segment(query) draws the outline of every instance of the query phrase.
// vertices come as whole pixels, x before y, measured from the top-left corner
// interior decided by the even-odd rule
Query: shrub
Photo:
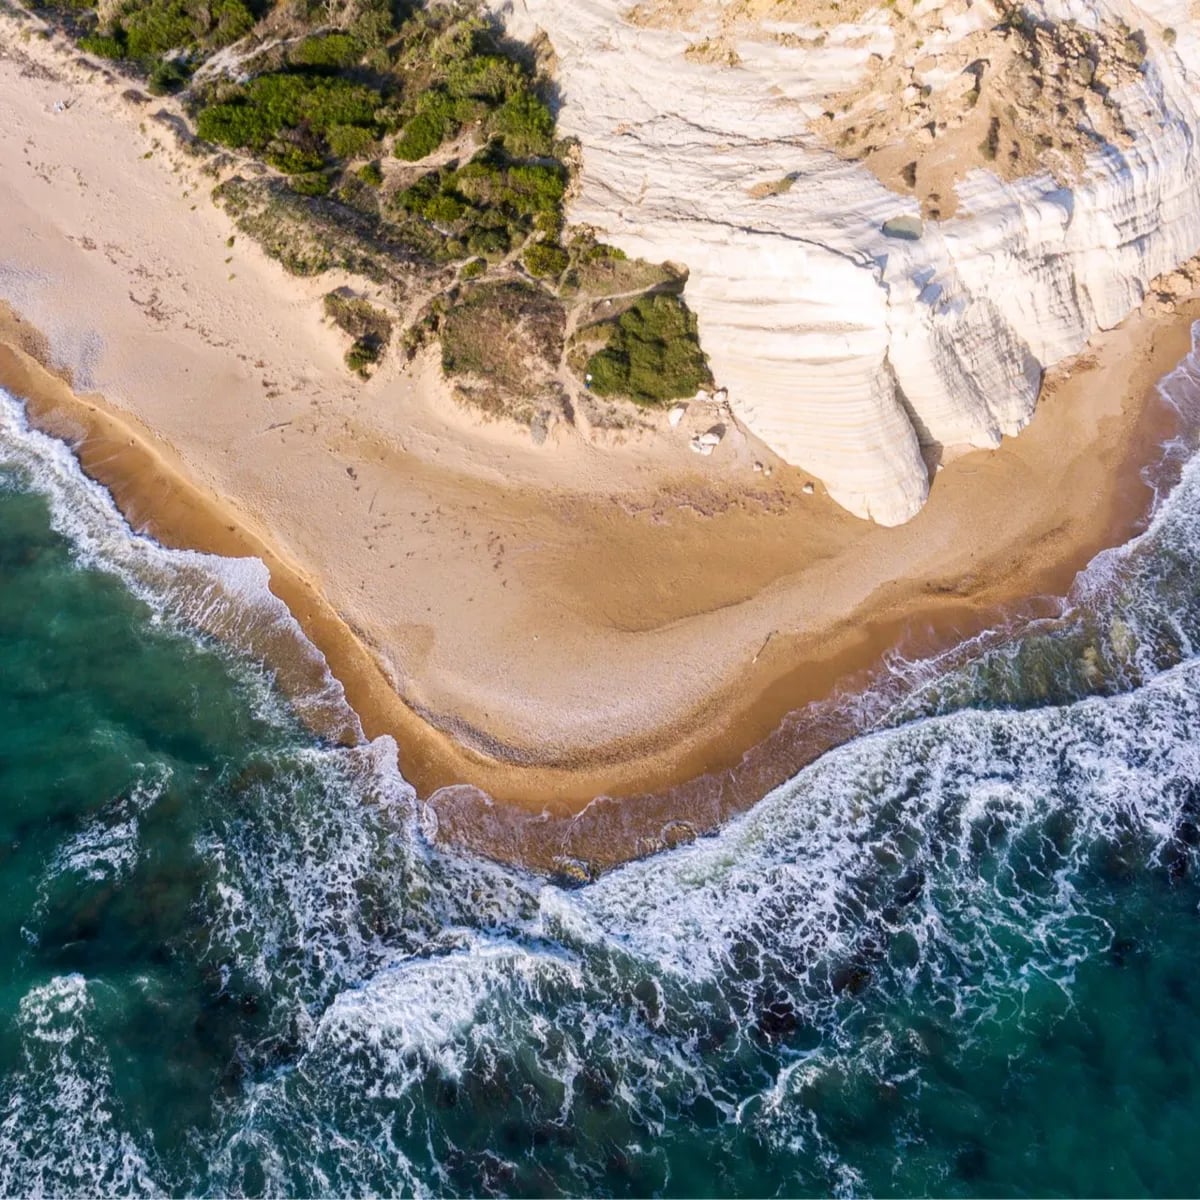
[[[357,13],[352,22],[350,32],[365,48],[381,48],[395,32],[395,25],[391,0],[360,0]]]
[[[185,85],[189,77],[189,72],[186,65],[173,59],[168,61],[161,61],[152,68],[147,87],[152,94],[160,96],[175,92]]]
[[[468,99],[456,98],[441,89],[431,89],[420,96],[414,113],[405,124],[402,133],[395,146],[395,155],[408,161],[418,161],[428,156],[446,140],[456,134],[464,123],[477,115],[477,105]]]
[[[211,17],[217,26],[207,39],[216,46],[225,46],[247,35],[254,28],[255,18],[243,0],[219,0],[211,6]]]
[[[321,135],[338,126],[362,127],[374,133],[379,95],[370,88],[338,78],[281,73],[259,76],[233,94],[228,100],[203,108],[197,120],[197,131],[202,139],[234,147],[262,150],[279,131],[304,126]]]
[[[119,10],[124,57],[146,60],[156,58],[170,51],[189,48],[202,42],[214,48],[226,45],[246,35],[254,27],[254,17],[242,0],[146,0],[137,4],[129,0]]]
[[[280,139],[272,143],[264,156],[267,162],[281,172],[291,175],[303,174],[319,171],[324,165],[323,157],[312,148],[290,141]]]
[[[372,161],[360,167],[356,173],[357,177],[365,184],[373,188],[379,188],[383,182],[383,172],[378,162]]]
[[[530,217],[540,212],[557,213],[565,191],[565,179],[560,168],[535,164],[510,165],[487,152],[483,153],[443,181],[443,187],[453,187],[475,205],[504,211],[511,217]]]
[[[374,343],[366,337],[357,339],[344,356],[347,367],[365,379],[369,376],[368,368],[378,363],[382,356],[382,347]]]
[[[127,56],[133,58],[151,57],[171,50],[190,46],[205,30],[197,28],[185,3],[180,0],[165,3],[158,1],[131,9],[123,16]]]
[[[537,164],[515,165],[507,172],[507,181],[511,189],[511,202],[518,211],[526,214],[541,213],[557,213],[565,193],[565,178],[561,167]]]
[[[331,181],[326,174],[319,172],[310,172],[301,174],[292,175],[289,180],[290,187],[301,195],[317,197],[327,195],[331,188]]]
[[[984,159],[990,162],[995,160],[998,154],[1000,137],[1000,120],[993,117],[990,121],[986,139],[980,144],[979,149]]]
[[[511,239],[506,228],[498,227],[484,227],[472,230],[467,239],[467,247],[472,254],[488,257],[499,257],[507,253],[511,247]]]
[[[326,134],[326,139],[331,151],[336,158],[347,159],[362,157],[373,147],[376,139],[371,129],[355,125],[338,125],[330,128]]]
[[[323,298],[324,315],[341,329],[356,339],[366,339],[381,348],[385,347],[391,338],[393,326],[391,318],[386,312],[374,306],[364,299],[348,296],[338,292],[330,292]]]
[[[396,141],[393,151],[397,157],[407,161],[419,161],[432,153],[442,144],[447,132],[447,125],[443,119],[432,113],[418,113],[405,124],[402,134]]]
[[[332,70],[344,69],[354,65],[363,57],[363,45],[357,38],[349,34],[335,33],[310,36],[291,49],[288,55],[289,61],[295,65]]]
[[[489,123],[489,129],[503,138],[505,146],[513,155],[522,156],[547,154],[551,148],[554,129],[554,119],[547,106],[529,91],[522,91],[508,98],[493,114]]]
[[[464,201],[451,192],[439,192],[423,206],[422,215],[434,223],[446,225],[459,221],[466,213],[469,208]]]
[[[496,54],[477,54],[452,63],[447,73],[446,84],[448,91],[456,96],[482,100],[499,104],[509,95],[525,88],[525,76],[519,64],[512,60]]]
[[[707,363],[699,345],[696,319],[679,298],[671,295],[643,297],[617,320],[610,333],[608,345],[588,359],[586,369],[592,376],[591,387],[597,394],[626,396],[641,404],[656,404],[693,395],[702,386],[712,382]]]
[[[468,280],[476,278],[485,273],[488,267],[487,259],[481,258],[475,258],[466,262],[462,267],[460,273],[460,278],[464,280]]]
[[[527,270],[533,275],[540,277],[556,277],[562,274],[569,262],[569,257],[563,247],[547,242],[537,242],[526,248],[522,260]]]
[[[79,38],[79,44],[82,49],[97,56],[112,59],[119,59],[125,57],[125,44],[120,36],[114,35],[89,34]]]

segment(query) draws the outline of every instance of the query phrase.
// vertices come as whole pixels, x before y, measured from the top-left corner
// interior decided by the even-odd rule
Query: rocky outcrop
[[[1136,5],[1088,0],[1025,5],[1015,34],[1013,11],[983,1],[885,5],[661,0],[632,9],[626,0],[496,0],[515,35],[547,34],[555,49],[562,102],[559,128],[582,142],[583,168],[571,215],[634,255],[689,264],[686,298],[699,317],[704,345],[735,414],[786,459],[817,475],[845,508],[889,525],[910,519],[928,495],[927,446],[993,446],[1029,421],[1044,367],[1080,349],[1095,330],[1111,327],[1142,301],[1150,283],[1200,250],[1200,169],[1193,149],[1200,124],[1200,44],[1183,3],[1167,0]],[[947,105],[973,92],[986,135],[946,117]],[[844,122],[850,110],[873,117],[876,135]],[[981,63],[974,50],[994,44],[1007,50]],[[933,114],[926,123],[907,119],[921,104]],[[989,150],[986,137],[996,113],[1001,126]]]

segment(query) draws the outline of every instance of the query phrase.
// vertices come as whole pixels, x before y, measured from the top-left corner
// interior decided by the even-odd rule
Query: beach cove
[[[1138,528],[1152,497],[1140,474],[1172,427],[1154,386],[1186,353],[1195,307],[1134,316],[1048,375],[1033,424],[995,452],[945,453],[927,506],[910,524],[889,531],[851,517],[743,434],[701,461],[669,426],[587,436],[559,429],[540,447],[524,431],[483,422],[453,405],[434,362],[390,363],[366,384],[349,375],[319,302],[341,279],[296,280],[239,236],[207,197],[211,183],[173,149],[156,100],[136,104],[63,45],[22,36],[22,25],[0,15],[0,102],[4,107],[0,295],[10,307],[1,331],[0,387],[23,399],[36,425],[72,443],[87,473],[109,489],[132,526],[171,546],[264,560],[274,589],[327,660],[368,736],[394,735],[403,772],[436,817],[437,835],[487,854],[550,869],[564,856],[601,868],[706,830],[755,801],[830,744],[828,732],[781,727],[787,715],[865,686],[886,654],[921,657],[950,647],[1042,597],[1064,595],[1078,569]],[[752,470],[755,460],[774,464],[770,479]]]

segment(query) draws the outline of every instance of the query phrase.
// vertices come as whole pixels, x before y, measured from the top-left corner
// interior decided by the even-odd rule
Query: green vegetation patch
[[[483,256],[489,258],[501,257],[528,238],[542,213],[558,218],[566,188],[565,170],[557,164],[512,162],[497,148],[489,148],[463,167],[430,172],[396,195],[397,206],[432,226],[444,240],[449,257]]]
[[[547,105],[536,93],[535,80],[528,66],[499,52],[492,29],[481,19],[472,18],[453,24],[444,31],[427,30],[430,40],[422,64],[402,113],[403,127],[393,149],[399,158],[415,162],[427,158],[470,124],[478,123],[482,137],[499,139],[511,157],[547,156],[553,149],[554,119]]]
[[[153,93],[183,90],[198,154],[220,145],[275,168],[269,173],[254,165],[240,174],[233,154],[215,155],[206,170],[225,179],[213,192],[241,230],[294,274],[316,275],[335,269],[372,280],[396,310],[414,313],[398,340],[409,355],[437,340],[457,394],[482,410],[537,422],[565,403],[560,380],[568,315],[584,329],[571,342],[569,367],[593,374],[593,391],[649,404],[692,393],[710,378],[691,315],[675,296],[687,275],[682,269],[632,260],[583,231],[565,230],[564,203],[570,178],[568,147],[556,140],[554,116],[535,56],[512,46],[499,28],[466,2],[427,3],[420,0],[357,0],[351,4],[306,0],[42,0],[86,50],[130,63]],[[365,376],[393,342],[391,318],[361,301],[332,293],[325,309],[351,339],[346,364]],[[195,74],[212,52],[249,33],[243,55],[221,69]],[[380,166],[385,153],[410,165]]]
[[[150,69],[155,61],[168,54],[201,50],[210,51],[232,43],[251,31],[255,23],[254,15],[243,0],[128,0],[111,11],[104,28],[78,39],[84,49],[108,58],[138,60]]]
[[[383,353],[383,348],[365,339],[357,339],[345,354],[344,360],[348,368],[364,379],[369,377],[371,367],[377,364],[381,360]]]
[[[324,313],[336,325],[354,339],[344,358],[348,368],[363,378],[369,377],[370,369],[381,361],[392,336],[393,322],[388,314],[365,300],[337,292],[330,292],[324,298]]]
[[[569,262],[569,255],[561,246],[548,242],[535,242],[526,249],[522,260],[529,273],[537,277],[556,278],[566,270]]]
[[[694,395],[696,391],[712,382],[706,359],[699,345],[697,320],[678,296],[659,294],[642,298],[613,323],[606,347],[587,359],[586,370],[591,376],[591,389],[601,396],[626,397],[644,405],[655,405]]]
[[[376,161],[371,161],[360,167],[356,173],[357,178],[371,188],[378,188],[382,185],[384,178],[380,164]]]
[[[309,36],[288,51],[288,60],[292,65],[335,71],[352,67],[364,57],[364,45],[358,38],[348,33],[335,32]]]
[[[376,116],[381,96],[371,88],[342,78],[281,72],[263,75],[228,92],[222,101],[203,108],[197,119],[197,134],[205,140],[229,147],[264,152],[278,136],[286,131],[301,131],[323,142],[336,129],[335,137],[345,136],[347,128],[359,128],[373,138],[377,130]]]

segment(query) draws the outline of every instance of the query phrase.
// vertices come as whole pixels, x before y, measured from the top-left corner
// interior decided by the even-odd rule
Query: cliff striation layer
[[[561,131],[581,140],[583,167],[570,216],[634,255],[689,265],[686,299],[698,315],[705,349],[738,417],[786,459],[816,474],[845,508],[886,525],[911,519],[927,498],[931,464],[949,447],[991,447],[1029,422],[1044,368],[1080,350],[1095,331],[1112,327],[1144,300],[1151,282],[1200,251],[1200,172],[1195,147],[1200,121],[1200,40],[1182,0],[1074,0],[1016,5],[985,0],[840,6],[811,0],[655,0],[632,7],[626,0],[498,0],[498,10],[517,37],[547,34],[557,54]]]

